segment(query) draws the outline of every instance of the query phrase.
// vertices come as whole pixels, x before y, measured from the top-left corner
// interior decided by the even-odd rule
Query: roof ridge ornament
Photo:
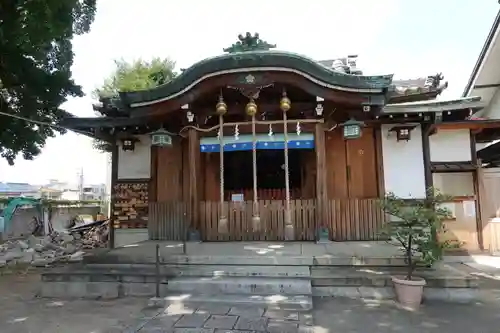
[[[245,37],[241,34],[238,35],[238,41],[227,48],[224,48],[223,51],[229,53],[245,52],[254,51],[266,51],[275,48],[277,44],[271,44],[265,41],[261,40],[258,33],[256,33],[252,36],[250,32],[246,32]]]

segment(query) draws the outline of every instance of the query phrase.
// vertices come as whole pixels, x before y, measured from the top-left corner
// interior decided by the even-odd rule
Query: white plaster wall
[[[474,194],[473,176],[472,172],[465,172],[457,173],[451,172],[449,173],[433,173],[433,181],[434,187],[442,193],[446,195],[455,196],[473,196]]]
[[[151,141],[149,135],[136,136],[141,142],[136,142],[134,151],[123,151],[120,143],[118,154],[118,179],[135,179],[150,178],[151,150]]]
[[[488,118],[491,119],[500,119],[500,89],[498,88],[497,88],[487,107],[486,107],[478,114],[482,117]]]
[[[470,129],[438,129],[437,133],[431,135],[429,139],[430,143],[430,152],[431,162],[442,162],[471,161]]]
[[[424,167],[423,161],[421,129],[419,124],[411,133],[411,140],[407,141],[397,141],[395,133],[388,130],[396,125],[382,125],[382,143],[385,192],[392,192],[396,195],[403,198],[424,198],[426,194]]]

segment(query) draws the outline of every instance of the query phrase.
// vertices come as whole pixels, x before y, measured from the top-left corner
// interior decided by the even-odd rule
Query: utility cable
[[[77,133],[87,135],[93,135],[93,133],[89,132],[82,131],[71,128],[66,127],[45,122],[31,119],[16,115],[0,111],[0,115],[2,115],[14,118],[28,122],[33,123],[38,125],[47,126],[57,129],[70,130]]]

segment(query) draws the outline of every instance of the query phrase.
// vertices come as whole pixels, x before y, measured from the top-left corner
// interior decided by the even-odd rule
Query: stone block
[[[119,284],[111,282],[87,282],[86,285],[86,290],[87,294],[83,297],[87,298],[89,297],[91,298],[110,299],[119,298]],[[71,286],[76,283],[70,282]]]
[[[265,309],[261,307],[251,306],[240,305],[240,306],[232,306],[229,312],[229,315],[241,316],[250,317],[261,317],[264,313]]]
[[[295,311],[284,311],[268,309],[262,316],[267,317],[274,320],[289,321],[298,321],[299,319],[299,312]]]
[[[230,309],[230,307],[222,304],[216,304],[204,303],[206,304],[202,304],[197,308],[196,313],[206,314],[219,315],[225,315],[229,313]]]
[[[211,315],[204,325],[205,328],[224,329],[232,329],[234,326],[238,318],[237,316],[223,315]]]
[[[265,332],[267,328],[268,319],[264,317],[239,317],[235,325],[235,329],[253,331],[258,331]]]
[[[203,327],[204,323],[208,320],[209,316],[208,314],[186,314],[188,315],[184,315],[176,322],[175,327],[186,328],[199,328]]]
[[[122,283],[121,288],[123,296],[142,297],[150,297],[155,296],[156,290],[156,285],[153,283]],[[166,293],[167,286],[163,284],[160,284],[160,296],[165,295]]]
[[[291,322],[275,321],[270,321],[268,324],[267,328],[267,332],[270,333],[294,333],[298,332],[298,324],[296,323]]]

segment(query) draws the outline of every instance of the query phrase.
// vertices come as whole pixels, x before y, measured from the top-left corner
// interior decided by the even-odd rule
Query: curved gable
[[[205,80],[227,74],[261,72],[267,71],[290,72],[300,75],[318,85],[331,89],[350,92],[371,93],[383,93],[391,84],[393,75],[369,76],[347,74],[333,70],[309,58],[294,53],[264,50],[266,51],[251,51],[231,53],[203,60],[193,65],[172,81],[164,85],[149,90],[121,93],[122,100],[131,107],[141,107],[167,101],[187,92]]]

